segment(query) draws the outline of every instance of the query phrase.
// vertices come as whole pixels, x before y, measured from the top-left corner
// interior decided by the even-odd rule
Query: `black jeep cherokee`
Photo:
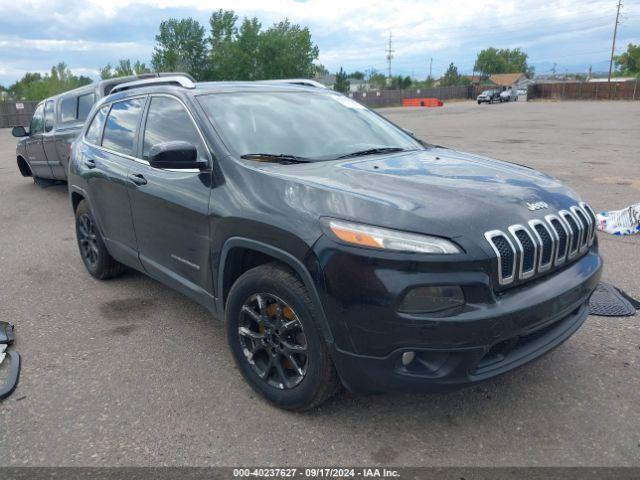
[[[73,150],[69,181],[80,253],[89,272],[98,279],[114,277],[126,266],[139,270],[195,299],[225,321],[229,345],[242,374],[253,388],[284,409],[305,409],[319,404],[337,390],[340,382],[353,391],[430,390],[469,385],[506,372],[551,350],[572,335],[587,318],[587,302],[599,279],[602,263],[597,251],[593,211],[577,195],[554,178],[528,168],[425,144],[370,110],[344,96],[326,89],[283,82],[201,83],[171,77],[126,83],[96,104]]]

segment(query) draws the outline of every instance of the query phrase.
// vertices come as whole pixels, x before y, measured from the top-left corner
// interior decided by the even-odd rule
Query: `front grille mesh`
[[[578,252],[583,253],[593,242],[595,235],[595,216],[587,204],[582,203],[578,206],[571,207],[571,211],[563,210],[557,215],[548,215],[543,219],[531,220],[528,226],[520,225],[510,226],[507,231],[495,230],[486,233],[485,236],[495,253],[498,264],[498,284],[507,285],[517,280],[524,280],[537,274],[559,266],[569,258],[573,260]]]
[[[493,242],[500,254],[501,270],[503,273],[503,277],[508,277],[510,272],[512,272],[514,268],[514,253],[510,245],[507,240],[505,236],[498,236],[493,238]]]
[[[553,240],[547,229],[541,223],[537,223],[534,227],[539,236],[541,240],[542,246],[541,262],[541,266],[546,266],[551,262],[553,253]]]
[[[533,271],[535,267],[536,257],[536,249],[534,244],[530,236],[524,229],[520,229],[515,232],[515,236],[517,237],[519,241],[522,246],[522,272],[527,273]]]
[[[553,218],[550,222],[555,231],[558,238],[558,251],[557,258],[565,258],[567,251],[567,244],[568,236],[559,219]]]

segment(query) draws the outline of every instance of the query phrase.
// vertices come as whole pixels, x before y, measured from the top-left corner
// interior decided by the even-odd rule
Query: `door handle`
[[[141,174],[129,174],[128,177],[134,184],[139,185],[143,185],[147,184],[147,181],[145,177]]]
[[[88,158],[84,161],[86,167],[90,169],[96,168],[96,162],[94,159]]]

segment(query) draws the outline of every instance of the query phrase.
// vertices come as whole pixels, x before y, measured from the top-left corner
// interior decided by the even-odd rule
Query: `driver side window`
[[[30,125],[29,135],[33,135],[37,133],[41,133],[44,128],[44,117],[43,113],[44,109],[44,105],[40,104],[36,109],[34,114],[31,120]]]
[[[155,144],[171,141],[185,141],[190,143],[197,148],[199,158],[204,159],[208,158],[205,146],[190,116],[181,103],[177,100],[170,97],[158,96],[152,97],[149,109],[144,132],[143,149],[143,159],[148,160],[149,152]]]

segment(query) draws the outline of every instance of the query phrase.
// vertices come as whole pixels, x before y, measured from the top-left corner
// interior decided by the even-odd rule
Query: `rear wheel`
[[[86,201],[82,200],[78,205],[75,212],[76,222],[76,232],[77,240],[81,256],[86,268],[92,276],[98,279],[105,279],[114,277],[122,273],[126,269],[123,265],[113,259],[107,250],[101,235]]]
[[[226,306],[226,329],[228,342],[237,365],[245,379],[253,389],[280,408],[299,411],[313,408],[324,402],[338,390],[339,382],[326,344],[317,325],[318,312],[302,282],[293,274],[277,264],[266,264],[252,269],[240,276],[231,289]]]

